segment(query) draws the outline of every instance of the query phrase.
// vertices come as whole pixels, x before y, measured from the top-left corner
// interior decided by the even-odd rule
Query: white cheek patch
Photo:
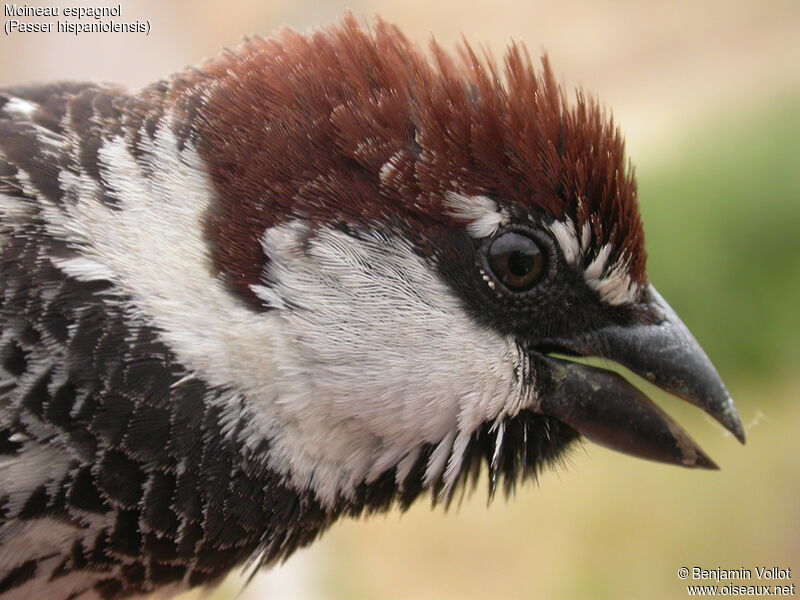
[[[583,276],[587,285],[597,292],[602,301],[613,306],[627,304],[635,301],[639,293],[639,285],[629,276],[629,263],[624,255],[613,264],[608,264],[611,248],[610,244],[605,244],[600,249],[590,263],[583,270]],[[582,268],[583,262],[590,245],[591,237],[591,229],[589,223],[584,223],[579,234],[578,229],[570,218],[563,221],[554,221],[547,226],[557,243],[566,262],[576,268]]]
[[[504,211],[499,209],[495,201],[485,196],[476,195],[474,196],[464,195],[448,191],[445,195],[445,204],[450,215],[468,222],[466,229],[470,236],[478,239],[488,237],[494,234],[499,227],[509,222],[509,215]]]
[[[283,344],[273,356],[277,377],[277,403],[270,419],[281,425],[273,427],[271,465],[284,472],[289,464],[292,478],[302,487],[311,487],[326,504],[341,494],[349,495],[360,481],[372,481],[388,468],[398,464],[398,481],[412,466],[422,444],[436,445],[423,477],[427,486],[444,475],[446,487],[455,483],[469,436],[486,421],[515,414],[529,402],[530,389],[520,384],[526,358],[512,339],[475,325],[436,273],[405,241],[373,231],[356,238],[326,227],[310,234],[303,223],[295,222],[268,229],[263,238],[265,253],[270,256],[269,273],[270,287],[254,286],[254,290],[272,306],[292,307],[280,314]]]

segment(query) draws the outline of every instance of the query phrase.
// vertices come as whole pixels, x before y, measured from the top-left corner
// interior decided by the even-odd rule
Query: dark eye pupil
[[[492,242],[488,252],[489,265],[494,275],[504,286],[513,291],[528,291],[539,279],[544,270],[544,257],[539,247],[534,240],[526,235],[515,232],[508,232],[499,236]]]
[[[534,258],[533,256],[522,251],[514,251],[509,255],[507,264],[509,272],[516,277],[524,277],[532,270],[533,266]]]

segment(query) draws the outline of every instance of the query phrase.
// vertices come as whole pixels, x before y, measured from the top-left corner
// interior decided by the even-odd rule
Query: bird
[[[0,596],[6,599],[107,600],[170,594],[217,583],[233,568],[270,566],[314,541],[336,520],[407,508],[421,496],[445,507],[486,472],[490,494],[511,492],[549,466],[558,466],[583,439],[638,457],[687,467],[713,469],[717,466],[678,424],[609,363],[617,364],[711,415],[743,443],[746,436],[730,395],[695,338],[649,281],[635,175],[618,127],[600,102],[583,90],[570,95],[556,80],[546,54],[536,62],[520,41],[511,44],[500,61],[464,40],[453,53],[434,42],[424,49],[380,17],[365,25],[351,14],[306,34],[284,29],[270,38],[248,37],[241,45],[134,93],[113,84],[64,82],[0,88]]]

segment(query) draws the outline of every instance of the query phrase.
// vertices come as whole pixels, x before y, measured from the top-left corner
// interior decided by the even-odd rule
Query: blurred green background
[[[800,100],[800,86],[795,90],[787,90],[752,106],[723,106],[720,114],[696,125],[667,162],[655,161],[640,168],[640,196],[648,243],[650,277],[681,314],[720,369],[738,380],[763,381],[776,376],[791,376],[800,367]]]
[[[401,25],[411,38],[424,43],[432,33],[447,46],[463,35],[500,53],[510,38],[525,40],[534,53],[546,48],[565,86],[583,85],[610,106],[628,139],[628,151],[637,169],[648,247],[650,277],[705,347],[735,397],[747,429],[748,445],[743,448],[697,410],[656,392],[656,400],[692,432],[722,469],[719,473],[697,472],[643,462],[587,444],[574,451],[568,468],[544,474],[539,483],[524,485],[513,500],[498,499],[488,507],[482,487],[449,512],[420,503],[405,515],[395,513],[361,522],[341,522],[310,549],[299,552],[282,567],[260,575],[242,592],[242,578],[230,578],[211,598],[310,600],[417,600],[685,598],[688,592],[677,574],[678,567],[728,568],[789,567],[800,584],[800,367],[800,1],[716,0],[661,3],[568,1],[482,0],[466,4],[450,0],[353,0],[347,5],[358,16],[381,14]],[[0,38],[0,85],[58,78],[92,78],[140,86],[233,44],[245,33],[268,33],[284,23],[302,30],[333,21],[342,11],[342,2],[175,0],[128,0],[122,7],[129,19],[152,19],[152,36],[12,36]]]

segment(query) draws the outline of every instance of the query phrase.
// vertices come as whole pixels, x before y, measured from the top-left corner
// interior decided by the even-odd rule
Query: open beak
[[[592,441],[616,450],[647,459],[690,467],[717,469],[716,465],[678,424],[652,402],[647,396],[616,373],[552,356],[543,356],[540,375],[543,379],[541,398],[530,409],[564,422]],[[649,317],[646,323],[629,326],[609,326],[575,338],[547,340],[548,347],[562,348],[571,355],[600,357],[619,363],[660,388],[699,407],[719,422],[741,442],[746,440],[740,419],[729,394],[709,359],[690,332],[656,290],[650,285],[641,308]]]

